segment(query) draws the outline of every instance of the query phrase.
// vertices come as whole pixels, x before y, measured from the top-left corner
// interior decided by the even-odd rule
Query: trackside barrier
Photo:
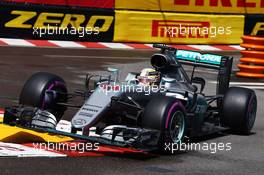
[[[240,60],[241,63],[237,65],[240,70],[236,75],[241,77],[254,78],[264,78],[264,37],[263,37],[244,36],[242,37],[243,41],[243,44],[242,42],[241,47],[244,47],[246,50],[241,51],[242,57]]]

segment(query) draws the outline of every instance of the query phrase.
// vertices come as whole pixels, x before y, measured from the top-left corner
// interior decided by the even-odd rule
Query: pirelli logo
[[[198,7],[200,6],[204,6],[207,4],[211,7],[225,7],[230,8],[234,7],[241,8],[247,8],[245,7],[252,8],[264,8],[264,0],[174,0],[174,5],[189,6],[190,6],[191,3]]]
[[[196,21],[198,22],[190,21],[162,20],[153,20],[152,23],[152,37],[160,37],[179,38],[207,38],[209,37],[209,33],[210,32],[205,32],[206,28],[208,30],[210,27],[210,22],[204,22]]]

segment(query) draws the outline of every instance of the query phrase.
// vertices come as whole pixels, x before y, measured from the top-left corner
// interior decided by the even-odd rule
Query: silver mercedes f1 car
[[[19,100],[19,106],[6,107],[4,117],[4,123],[10,125],[48,132],[66,135],[76,138],[113,145],[145,149],[155,149],[164,150],[165,144],[170,143],[177,144],[190,137],[199,136],[218,131],[214,128],[226,128],[237,134],[249,134],[255,122],[257,107],[257,99],[254,91],[250,89],[229,86],[233,58],[212,54],[203,54],[192,51],[180,50],[164,45],[157,44],[153,46],[162,50],[150,57],[152,68],[147,68],[139,72],[130,72],[122,83],[118,79],[118,70],[113,68],[109,69],[109,75],[95,75],[87,74],[85,82],[85,90],[69,93],[65,81],[58,76],[50,73],[40,72],[33,75],[27,80],[21,92]],[[218,71],[216,94],[208,96],[204,90],[206,83],[205,79],[201,77],[194,77],[195,67],[202,67]],[[71,119],[71,133],[62,132],[55,129],[58,122],[63,116],[65,111],[71,108],[78,108],[78,112]],[[70,104],[68,100],[77,96],[84,96],[82,105]],[[192,75],[188,76],[184,69],[183,64],[193,65]]]

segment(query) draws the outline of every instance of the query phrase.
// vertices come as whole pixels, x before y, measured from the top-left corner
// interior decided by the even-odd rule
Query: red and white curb
[[[4,110],[2,109],[0,109],[0,118],[3,117],[4,113]]]
[[[47,40],[34,40],[16,39],[4,38],[0,38],[0,46],[10,46],[31,47],[45,47],[66,48],[96,48],[101,49],[126,49],[130,50],[137,49],[153,49],[152,44],[147,44],[125,43],[118,43],[96,42],[87,42],[69,41]],[[171,45],[174,47],[180,49],[187,50],[208,51],[239,51],[244,49],[238,45]]]

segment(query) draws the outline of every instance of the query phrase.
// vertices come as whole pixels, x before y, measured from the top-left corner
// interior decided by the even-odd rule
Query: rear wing
[[[177,60],[183,64],[195,65],[196,66],[209,68],[214,69],[219,69],[221,62],[222,56],[213,54],[202,54],[198,52],[185,50],[176,50],[176,52],[175,56]]]
[[[216,93],[219,94],[224,95],[229,87],[230,77],[232,69],[233,59],[233,57],[223,56],[215,54],[211,54],[205,53],[207,54],[202,54],[199,52],[183,50],[176,50],[175,57],[181,64],[192,65],[197,67],[201,67],[205,68],[218,70],[217,85]]]
[[[211,69],[217,70],[218,72],[216,93],[222,95],[224,95],[229,87],[230,77],[232,69],[233,59],[233,57],[224,56],[216,54],[211,54],[207,53],[203,54],[199,52],[186,50],[179,50],[175,48],[160,44],[154,44],[153,47],[158,48],[160,48],[162,53],[164,53],[167,51],[171,52],[175,56],[175,60],[182,64],[189,65],[197,67],[201,67]]]

